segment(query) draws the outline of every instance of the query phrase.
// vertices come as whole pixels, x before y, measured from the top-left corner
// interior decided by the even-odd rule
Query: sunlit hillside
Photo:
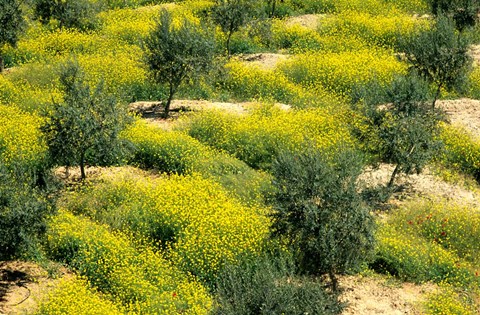
[[[409,0],[171,0],[0,0],[0,314],[239,314],[419,314],[480,314],[480,5],[479,1]]]

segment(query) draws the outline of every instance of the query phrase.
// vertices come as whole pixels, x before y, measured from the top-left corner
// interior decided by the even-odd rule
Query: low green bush
[[[0,160],[0,228],[1,232],[0,243],[0,260],[5,260],[19,258],[33,257],[38,253],[39,243],[44,234],[46,229],[46,225],[45,221],[47,217],[55,212],[55,208],[54,203],[49,194],[47,179],[43,173],[40,178],[33,170],[21,165],[9,165],[8,169]],[[43,187],[36,187],[42,185]]]
[[[272,214],[272,223],[273,235],[281,239],[285,238],[291,248],[300,271],[308,274],[321,275],[326,274],[330,277],[334,291],[338,290],[336,275],[357,269],[371,258],[374,245],[374,221],[357,190],[357,182],[363,166],[362,157],[357,152],[339,147],[330,149],[335,153],[329,153],[312,148],[300,154],[285,151],[273,162],[272,173],[276,190],[272,200],[274,210]]]
[[[335,295],[327,292],[322,282],[308,277],[300,277],[295,274],[295,265],[281,256],[266,255],[253,259],[245,260],[235,264],[227,265],[220,274],[216,283],[217,303],[213,314],[232,315],[283,314],[340,314],[343,308]]]

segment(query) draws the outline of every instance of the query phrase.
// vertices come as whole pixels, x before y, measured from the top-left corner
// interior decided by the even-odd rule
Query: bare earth
[[[454,100],[444,100],[438,101],[439,107],[443,108],[446,112],[452,124],[455,125],[464,127],[468,131],[475,135],[480,136],[480,100],[476,100],[464,98],[460,99]]]
[[[58,283],[61,277],[70,276],[64,268],[59,269],[60,276],[55,279],[49,276],[47,271],[36,264],[29,262],[12,261],[8,262],[0,262],[0,315],[20,314],[24,314],[36,309],[38,302],[46,293],[54,288]]]
[[[258,66],[263,69],[268,70],[274,70],[277,64],[288,59],[291,56],[287,54],[269,53],[259,53],[257,54],[247,54],[240,57],[240,60],[247,62],[255,66]]]
[[[353,276],[344,276],[339,279],[341,285],[345,290],[340,300],[348,303],[343,315],[373,315],[377,314],[400,315],[407,314],[412,315],[421,314],[422,305],[425,294],[435,290],[435,286],[429,283],[420,285],[405,282],[401,283],[394,280],[390,280],[386,277],[380,276],[371,277]]]
[[[473,45],[471,48],[471,56],[472,56],[474,60],[474,64],[477,66],[480,66],[480,45]]]
[[[286,26],[300,25],[304,27],[312,29],[316,29],[319,25],[320,20],[325,17],[327,16],[323,14],[305,14],[307,15],[302,15],[288,18],[286,22]]]
[[[398,203],[418,198],[420,197],[424,199],[435,200],[442,199],[451,201],[460,204],[467,204],[476,207],[480,206],[480,192],[462,187],[462,185],[452,184],[444,181],[440,178],[432,173],[426,168],[421,174],[415,174],[408,176],[398,176],[395,182],[401,189],[392,196],[393,202]],[[377,185],[385,185],[387,184],[394,169],[394,165],[385,164],[381,164],[378,169],[367,169],[362,175],[360,180],[364,182],[367,187],[373,187]]]

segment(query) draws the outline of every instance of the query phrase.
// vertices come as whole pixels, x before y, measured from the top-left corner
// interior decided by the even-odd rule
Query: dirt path
[[[313,29],[317,29],[320,23],[321,19],[325,18],[328,15],[324,14],[305,14],[307,15],[303,15],[291,17],[286,20],[286,25],[288,26],[299,25],[308,28]]]
[[[435,286],[431,284],[426,284],[418,285],[391,279],[387,277],[377,275],[373,277],[351,276],[344,276],[339,279],[341,285],[345,290],[340,299],[348,303],[343,315],[372,315],[377,314],[400,315],[409,314],[407,315],[421,314],[422,305],[425,294],[435,290]]]
[[[202,100],[173,100],[171,106],[172,113],[168,119],[162,119],[158,113],[154,114],[152,111],[152,106],[160,103],[156,102],[150,102],[144,101],[132,103],[128,106],[130,111],[140,114],[146,121],[166,130],[171,130],[175,124],[175,122],[182,112],[188,112],[190,111],[195,112],[205,110],[219,110],[240,115],[244,115],[259,105],[255,102],[242,102],[238,103],[222,102],[214,102]],[[289,110],[292,108],[288,105],[277,103],[276,106],[283,110]]]
[[[50,277],[47,271],[33,262],[8,261],[10,262],[0,262],[0,315],[20,314],[29,313],[35,310],[40,299],[56,286],[62,277],[70,276],[66,269],[62,268],[58,270],[59,274],[57,278]]]
[[[476,66],[480,66],[480,45],[472,45],[471,48],[470,52],[472,57],[473,57],[474,61],[474,63]]]
[[[433,200],[438,200],[442,199],[451,201],[460,204],[467,204],[473,207],[480,207],[480,189],[468,189],[459,184],[455,184],[446,182],[431,172],[427,168],[420,174],[415,174],[407,176],[401,175],[397,177],[395,184],[399,187],[398,191],[394,193],[391,199],[393,203],[399,203],[418,198]],[[362,175],[360,179],[365,183],[367,187],[373,187],[377,185],[387,185],[394,168],[394,165],[385,164],[381,164],[378,169],[367,169]]]
[[[470,132],[475,135],[480,136],[480,100],[469,99],[467,98],[461,98],[463,99],[451,100],[444,100],[438,101],[439,107],[445,110],[452,124],[464,127]]]
[[[291,55],[286,54],[268,53],[259,53],[257,54],[247,54],[240,57],[240,61],[241,60],[255,66],[258,66],[263,69],[268,70],[273,70],[276,68],[277,64],[288,59]]]

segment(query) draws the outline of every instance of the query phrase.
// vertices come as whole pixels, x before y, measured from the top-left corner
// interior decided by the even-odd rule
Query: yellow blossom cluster
[[[69,277],[62,278],[54,289],[47,294],[40,302],[39,309],[33,314],[38,315],[63,315],[67,314],[86,315],[94,314],[111,315],[120,315],[125,313],[119,307],[109,300],[105,299],[94,290],[89,287],[88,281],[79,277]]]
[[[134,162],[143,167],[150,168],[154,168],[160,171],[170,173],[185,174],[194,171],[199,171],[200,166],[212,158],[214,152],[197,140],[190,137],[186,134],[174,131],[169,132],[148,124],[142,120],[138,120],[131,126],[122,132],[122,137],[131,142],[135,145],[135,151]]]
[[[479,65],[475,67],[470,75],[470,84],[469,91],[470,97],[477,99],[480,99],[480,63]]]
[[[20,112],[17,108],[10,106],[0,105],[0,160],[8,166],[15,162],[19,162],[27,164],[34,164],[43,158],[46,152],[46,147],[41,138],[41,133],[39,129],[41,120],[38,116],[31,114]]]
[[[478,313],[473,304],[472,306],[472,297],[466,291],[460,291],[456,288],[447,284],[443,284],[437,289],[428,295],[425,304],[425,315],[474,315]]]
[[[129,237],[119,232],[111,233],[108,227],[94,223],[88,219],[73,215],[65,210],[60,210],[59,214],[52,218],[47,236],[47,248],[50,255],[66,263],[80,274],[88,279],[91,285],[131,312],[142,314],[206,314],[212,305],[211,299],[205,288],[193,278],[185,274],[146,245],[136,247]]]
[[[190,176],[171,176],[167,178],[147,178],[127,169],[110,175],[105,175],[100,183],[81,193],[69,197],[66,207],[78,214],[85,214],[118,230],[127,230],[159,243],[161,248],[167,248],[167,254],[178,267],[197,276],[206,281],[212,281],[224,263],[233,261],[237,256],[248,253],[253,254],[260,252],[268,233],[269,221],[264,214],[269,210],[258,206],[245,206],[228,194],[219,184],[194,174]]]
[[[423,28],[429,27],[429,21],[425,19],[417,19],[408,14],[400,12],[391,12],[387,15],[375,15],[353,11],[345,11],[327,18],[323,20],[320,29],[320,34],[325,35],[329,35],[336,38],[341,38],[347,36],[350,38],[357,38],[369,44],[389,48],[397,47],[399,39]]]
[[[442,124],[442,129],[440,137],[445,146],[442,154],[438,156],[439,161],[451,167],[459,169],[477,178],[480,178],[480,141],[479,139],[462,128],[446,124]]]
[[[232,59],[226,66],[229,76],[227,82],[227,88],[235,94],[239,98],[250,100],[256,99],[271,100],[302,108],[337,104],[341,103],[341,99],[332,93],[328,92],[320,86],[317,87],[313,90],[309,90],[301,86],[290,81],[282,72],[269,69],[263,69],[257,65],[249,65],[238,60]]]
[[[446,201],[428,201],[420,202],[416,201],[408,204],[391,215],[386,223],[382,224],[377,237],[379,245],[377,254],[385,264],[402,278],[417,281],[428,281],[443,282],[464,288],[477,287],[480,283],[480,272],[478,264],[480,248],[480,212],[474,208],[456,205]]]
[[[135,152],[131,164],[166,173],[185,174],[199,173],[206,178],[210,178],[218,182],[236,197],[248,204],[263,200],[264,194],[269,188],[270,179],[267,174],[253,170],[243,162],[223,152],[218,152],[184,133],[177,131],[168,131],[139,120],[122,133],[122,137],[134,144]]]
[[[349,10],[353,11],[370,13],[373,14],[383,14],[392,10],[396,10],[400,9],[406,12],[414,12],[419,13],[426,12],[428,8],[427,2],[424,0],[353,0],[303,0],[302,6],[308,11],[315,10],[324,13],[336,13]]]
[[[420,203],[410,204],[394,216],[395,224],[404,228],[405,230],[410,229],[428,240],[432,241],[453,253],[459,257],[474,264],[480,261],[480,211],[471,207],[458,205],[446,201],[442,202],[437,202],[425,201]]]
[[[289,24],[282,20],[273,20],[271,29],[273,46],[279,49],[286,49],[291,53],[295,54],[300,53],[304,53],[310,51],[326,51],[331,52],[354,51],[361,50],[367,48],[366,43],[359,37],[354,34],[344,32],[341,34],[332,30],[329,33],[327,28],[322,25],[332,20],[332,18],[326,19],[321,19],[320,31],[302,25],[297,23]]]
[[[355,146],[355,141],[351,136],[347,124],[349,120],[348,111],[337,108],[333,110],[328,108],[290,111],[264,106],[250,114],[238,115],[213,111],[194,116],[187,122],[185,127],[190,135],[211,146],[229,153],[257,169],[269,169],[270,165],[280,151],[285,150],[300,151],[307,146],[312,144],[320,148],[326,148],[342,144],[348,146]]]
[[[303,86],[308,89],[314,89],[322,87],[329,91],[336,93],[342,96],[348,96],[356,87],[376,81],[384,85],[389,84],[395,75],[405,73],[406,69],[406,65],[398,61],[391,51],[375,49],[365,49],[361,51],[333,53],[311,53],[299,54],[285,61],[278,66],[281,72],[290,80]]]

